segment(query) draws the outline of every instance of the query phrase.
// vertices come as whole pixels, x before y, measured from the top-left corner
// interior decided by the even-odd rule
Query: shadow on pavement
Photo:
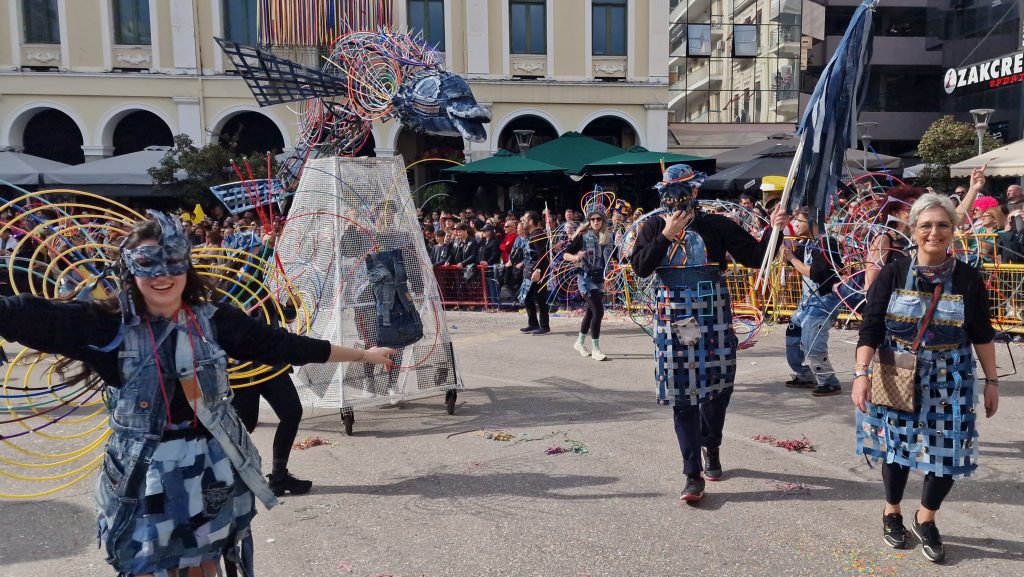
[[[2,547],[0,547],[0,568],[12,564],[71,557],[96,546],[96,519],[95,510],[62,500],[46,500],[3,504],[0,508],[0,525],[3,529]]]

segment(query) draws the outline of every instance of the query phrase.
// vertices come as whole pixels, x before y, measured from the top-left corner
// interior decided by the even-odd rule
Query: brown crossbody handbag
[[[901,412],[912,413],[916,412],[915,380],[918,348],[939,300],[942,287],[941,283],[935,290],[931,304],[921,323],[914,343],[910,352],[902,352],[890,347],[883,347],[878,349],[872,361],[871,390],[871,403],[877,406],[887,407]]]

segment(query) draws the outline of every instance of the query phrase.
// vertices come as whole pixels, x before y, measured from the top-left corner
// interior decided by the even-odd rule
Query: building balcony
[[[801,40],[799,34],[789,31],[771,35],[768,42],[767,54],[778,57],[791,58],[798,58],[801,53]]]
[[[686,22],[688,14],[701,15],[707,14],[712,5],[711,0],[682,0],[675,8],[670,11],[669,23],[677,23]],[[722,3],[718,2],[719,10]],[[721,12],[716,13],[721,15]]]
[[[769,10],[769,21],[779,21],[781,16],[785,14],[800,16],[802,12],[801,0],[772,0]]]

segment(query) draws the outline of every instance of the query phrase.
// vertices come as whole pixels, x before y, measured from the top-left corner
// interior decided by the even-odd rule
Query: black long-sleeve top
[[[524,274],[531,274],[535,269],[543,272],[547,270],[550,264],[550,255],[548,249],[548,235],[544,228],[538,228],[528,234],[527,242],[527,246],[529,253],[530,271],[524,271]]]
[[[478,258],[479,262],[494,265],[501,262],[500,242],[496,238],[492,238],[489,240],[485,240],[479,243],[479,249]]]
[[[769,243],[770,235],[766,234],[762,241],[758,241],[739,225],[725,216],[705,213],[698,210],[687,228],[701,235],[705,243],[709,265],[716,263],[724,270],[728,264],[726,257],[727,252],[738,262],[749,267],[760,267]],[[672,242],[661,233],[665,227],[665,219],[656,216],[646,219],[639,231],[630,260],[634,272],[643,278],[653,273],[661,264]]]
[[[104,347],[116,337],[121,321],[120,314],[105,312],[94,304],[82,302],[56,302],[39,298],[22,295],[9,298],[0,298],[0,337],[23,344],[38,351],[60,355],[83,362],[94,370],[108,386],[121,386],[117,350],[103,352],[91,349],[90,345]],[[231,358],[270,365],[327,363],[332,345],[326,341],[293,334],[281,328],[274,328],[261,321],[248,316],[241,310],[229,305],[219,305],[212,319],[216,332],[215,341]]]
[[[911,256],[901,256],[884,266],[868,291],[858,340],[858,347],[865,346],[876,348],[883,342],[886,332],[885,317],[891,294],[904,288],[906,276],[911,264]],[[965,326],[968,338],[973,344],[984,344],[992,341],[995,334],[990,317],[990,302],[985,284],[978,270],[962,262],[958,262],[955,267],[952,279],[953,294],[963,295]],[[931,294],[935,289],[935,285],[918,278],[917,290]]]
[[[479,249],[476,242],[472,237],[464,241],[458,240],[454,243],[448,258],[448,264],[455,265],[461,265],[464,267],[474,266],[477,262]]]

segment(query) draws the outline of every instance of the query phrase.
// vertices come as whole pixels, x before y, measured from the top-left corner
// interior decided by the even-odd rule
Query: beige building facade
[[[255,43],[256,0],[0,0],[0,56],[0,147],[24,148],[39,136],[31,130],[42,114],[65,115],[80,133],[83,159],[92,160],[122,153],[116,141],[127,129],[121,124],[145,117],[166,126],[152,133],[188,134],[199,145],[217,140],[245,114],[264,117],[264,126],[279,130],[281,148],[295,147],[297,116],[285,105],[260,109],[213,40],[215,35]],[[395,0],[394,29],[406,30],[418,22],[423,10],[443,8],[443,14],[433,13],[432,43],[442,37],[447,68],[468,78],[478,101],[492,108],[492,120],[485,143],[460,143],[468,161],[486,157],[500,148],[514,145],[514,129],[530,128],[541,138],[571,131],[586,132],[625,148],[635,143],[657,151],[668,147],[668,3],[661,0],[445,0],[441,3]],[[372,148],[379,155],[402,153],[409,162],[424,154],[432,144],[405,133],[395,121],[374,124]]]

